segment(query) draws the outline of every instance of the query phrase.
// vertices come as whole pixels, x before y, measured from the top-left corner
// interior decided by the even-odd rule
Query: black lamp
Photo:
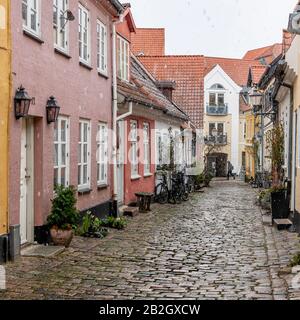
[[[16,119],[21,119],[19,118],[27,117],[29,112],[30,105],[32,101],[32,99],[28,94],[24,87],[22,85],[17,89],[14,100],[15,115]]]
[[[58,118],[60,109],[60,106],[58,106],[57,102],[55,98],[55,97],[52,96],[48,99],[46,107],[47,116],[47,120],[48,124],[56,122]]]

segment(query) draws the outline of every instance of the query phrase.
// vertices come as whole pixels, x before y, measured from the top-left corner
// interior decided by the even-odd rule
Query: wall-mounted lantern
[[[27,92],[23,86],[20,86],[20,88],[18,88],[15,95],[14,102],[15,116],[17,120],[24,117],[27,117],[29,112],[30,105],[33,99],[29,96]]]
[[[59,115],[60,107],[57,103],[56,98],[52,96],[48,99],[46,107],[47,117],[47,124],[54,123],[57,121]]]

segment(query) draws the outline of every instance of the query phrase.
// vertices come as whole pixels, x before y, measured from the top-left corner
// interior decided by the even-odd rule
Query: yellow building
[[[256,169],[258,158],[258,153],[257,144],[255,141],[255,136],[257,132],[256,118],[255,117],[252,112],[252,109],[251,109],[246,112],[245,111],[246,131],[245,152],[246,153],[245,157],[246,167],[246,176],[249,178],[255,178]]]
[[[0,188],[0,236],[8,233],[8,121],[11,102],[11,50],[10,27],[10,0],[0,0],[0,103],[1,101],[0,108],[0,175],[1,179]]]

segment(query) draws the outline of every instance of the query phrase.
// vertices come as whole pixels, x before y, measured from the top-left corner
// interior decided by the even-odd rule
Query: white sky
[[[219,56],[226,57],[241,58],[247,50],[266,46],[276,42],[281,42],[282,36],[282,29],[287,27],[288,21],[288,14],[294,10],[297,0],[129,0],[132,6],[132,10],[137,27],[164,27],[166,30],[166,54],[203,54],[209,56]]]

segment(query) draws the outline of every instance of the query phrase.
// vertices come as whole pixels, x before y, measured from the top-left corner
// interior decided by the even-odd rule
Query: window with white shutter
[[[89,12],[86,8],[81,5],[79,5],[79,57],[81,62],[89,64],[90,62],[90,27]]]
[[[137,121],[131,121],[130,124],[131,129],[130,133],[131,153],[131,177],[133,178],[137,177],[139,173],[138,170],[138,134]]]
[[[27,31],[34,34],[35,35],[40,36],[41,31],[40,24],[40,14],[41,10],[40,9],[41,1],[39,0],[22,0],[22,10],[23,28]]]
[[[118,76],[121,80],[128,81],[129,81],[129,62],[130,58],[129,45],[128,40],[127,42],[124,38],[118,37],[117,38],[117,44],[118,64]]]
[[[65,186],[69,186],[69,119],[65,117],[60,116],[55,124],[54,131],[54,186],[60,185]]]
[[[90,168],[91,156],[90,152],[91,148],[91,134],[90,121],[86,120],[79,120],[79,134],[78,157],[78,187],[79,191],[83,189],[90,189]]]
[[[107,185],[108,181],[108,131],[107,124],[103,123],[98,124],[97,145],[97,181],[98,185]]]
[[[53,0],[53,31],[54,43],[55,47],[66,52],[68,51],[68,23],[66,23],[65,16],[66,12],[68,8],[68,0]]]
[[[144,153],[144,173],[145,175],[149,175],[151,172],[151,165],[150,167],[151,162],[150,141],[150,127],[149,123],[144,123],[143,128],[143,135]]]
[[[97,23],[97,68],[99,72],[105,75],[107,75],[107,55],[108,57],[107,50],[107,28],[103,23],[98,20]]]

